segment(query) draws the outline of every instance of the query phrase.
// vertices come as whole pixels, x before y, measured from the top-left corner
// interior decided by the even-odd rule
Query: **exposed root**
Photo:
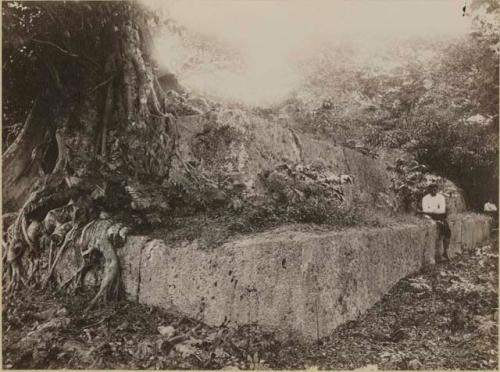
[[[84,283],[82,281],[90,267],[89,265],[84,262],[83,262],[81,266],[78,269],[73,275],[73,276],[68,279],[63,283],[59,285],[59,290],[63,290],[67,287],[73,282],[75,282],[75,289],[79,287],[79,286]]]
[[[26,244],[18,238],[18,234],[16,234],[16,225],[14,224],[9,227],[7,234],[7,240],[4,245],[6,249],[4,256],[4,270],[5,292],[10,295],[17,289],[22,287],[25,283],[25,271],[22,262],[22,258],[26,250]]]
[[[42,187],[32,194],[23,206],[17,215],[9,217],[9,221],[4,220],[4,227],[10,223],[2,238],[4,270],[3,277],[5,290],[9,295],[20,289],[39,283],[41,262],[45,262],[47,266],[47,274],[42,280],[42,285],[45,289],[53,277],[55,270],[68,247],[73,244],[82,253],[83,261],[72,277],[58,286],[59,290],[67,288],[71,283],[75,283],[75,289],[84,283],[86,274],[90,271],[92,264],[87,258],[91,253],[95,251],[102,255],[105,261],[104,271],[99,290],[86,309],[88,312],[102,297],[106,300],[118,297],[121,290],[121,283],[119,261],[114,247],[124,243],[128,232],[128,228],[109,219],[92,219],[93,215],[91,201],[84,196],[79,198],[75,203],[61,206],[62,198],[54,204],[51,194],[46,192],[46,188]],[[50,206],[57,206],[43,215],[45,201]],[[36,211],[36,219],[34,219],[32,212]],[[84,225],[90,218],[91,222]]]
[[[54,261],[50,267],[48,274],[44,282],[43,287],[46,288],[51,278],[59,260],[69,244],[73,241],[76,235],[77,227],[78,226],[73,226],[70,231],[66,234],[64,241],[59,250],[54,260]]]
[[[96,220],[88,224],[84,228],[78,241],[78,245],[82,251],[82,255],[85,259],[92,251],[97,251],[104,257],[105,263],[104,271],[99,290],[88,306],[84,311],[88,312],[102,296],[106,301],[110,298],[117,298],[119,294],[121,283],[119,261],[112,242],[117,240],[116,234],[124,230],[120,228],[116,228],[116,224],[111,220]]]
[[[67,153],[65,140],[62,129],[57,129],[55,133],[56,140],[58,149],[58,157],[52,173],[55,174],[61,173],[65,168],[68,162],[68,155]]]
[[[68,244],[73,237],[67,234],[71,226],[75,226],[75,216],[81,205],[74,205],[58,208],[63,202],[67,204],[73,193],[62,191],[52,184],[58,183],[59,177],[52,177],[33,192],[15,217],[9,216],[8,221],[4,220],[4,228],[10,223],[3,237],[3,243],[4,253],[3,257],[4,267],[3,279],[5,284],[6,292],[10,293],[30,284],[36,285],[40,264],[40,257],[45,248],[49,247],[49,274],[47,278],[51,277],[56,262],[52,262],[52,250],[54,243],[58,243],[64,240]],[[49,210],[42,223],[40,217],[44,210],[53,206],[57,209]],[[28,271],[24,269],[23,260],[27,263]]]
[[[41,261],[37,258],[35,259],[29,263],[28,276],[26,282],[27,285],[31,285],[31,284],[33,279],[35,278],[37,273],[38,273],[38,269],[40,262]],[[34,281],[33,285],[37,284],[36,283],[36,281]]]
[[[25,278],[25,270],[21,260],[16,260],[8,263],[7,268],[8,275],[6,279],[7,281],[5,291],[9,296],[15,291],[19,289],[27,286],[27,282]]]
[[[106,156],[106,148],[107,132],[112,112],[113,105],[113,101],[114,89],[113,80],[110,80],[107,87],[105,98],[105,102],[103,111],[100,132],[97,137],[100,138],[100,143],[96,144],[96,149],[100,149],[100,154],[104,159]],[[113,53],[109,56],[105,66],[105,72],[108,76],[115,69],[115,53]]]

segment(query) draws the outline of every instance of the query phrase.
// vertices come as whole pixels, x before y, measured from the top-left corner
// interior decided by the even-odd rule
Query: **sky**
[[[240,100],[250,104],[258,104],[279,100],[300,84],[300,76],[295,69],[293,61],[299,56],[313,56],[323,45],[350,44],[369,61],[370,56],[393,39],[455,37],[467,33],[470,27],[469,18],[462,16],[462,8],[467,0],[143,0],[150,6],[163,8],[172,18],[192,31],[215,39],[238,52],[245,61],[245,71],[236,73],[217,66],[207,66],[189,71],[183,70],[179,80],[189,88],[228,99]],[[189,56],[190,51],[185,49],[168,34],[156,37],[156,58],[175,73],[181,74],[179,67]]]

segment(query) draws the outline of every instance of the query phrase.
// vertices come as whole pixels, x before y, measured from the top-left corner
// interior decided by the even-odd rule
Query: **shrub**
[[[330,199],[323,196],[317,196],[315,197],[308,198],[298,203],[294,203],[288,207],[288,215],[291,221],[301,223],[311,223],[321,225],[321,224],[339,226],[350,226],[355,225],[361,221],[357,208],[347,208],[336,203],[332,203]]]

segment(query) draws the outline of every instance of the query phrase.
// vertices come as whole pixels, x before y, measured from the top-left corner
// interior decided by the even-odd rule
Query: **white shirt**
[[[484,206],[484,211],[487,212],[495,212],[497,211],[497,207],[492,203],[486,202]]]
[[[422,212],[427,213],[444,214],[446,211],[446,203],[444,195],[440,194],[441,193],[436,193],[435,197],[430,194],[425,195],[422,200]]]

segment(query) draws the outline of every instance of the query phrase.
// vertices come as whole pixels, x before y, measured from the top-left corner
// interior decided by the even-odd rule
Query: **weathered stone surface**
[[[69,245],[65,251],[64,251],[59,260],[55,270],[55,274],[59,283],[63,283],[74,277],[74,274],[78,267],[80,267],[83,262],[83,258],[80,251],[73,245]],[[86,277],[85,284],[89,286],[96,285],[97,281],[96,276],[90,273]],[[60,248],[55,248],[53,252],[53,260],[59,249]]]
[[[240,174],[251,184],[256,183],[260,172],[265,169],[272,168],[284,161],[310,163],[321,162],[337,175],[348,174],[354,177],[354,184],[344,185],[346,205],[350,206],[354,202],[382,209],[388,209],[388,205],[379,201],[381,193],[385,199],[395,202],[395,196],[390,187],[392,175],[387,169],[388,165],[394,166],[398,158],[404,158],[407,154],[391,149],[390,154],[383,150],[380,157],[375,159],[351,148],[335,144],[335,140],[320,139],[296,129],[292,119],[287,115],[283,122],[266,119],[261,116],[238,110],[226,110],[217,114],[217,118],[205,115],[196,115],[181,118],[178,123],[180,134],[179,149],[183,159],[204,163],[205,169],[222,170]],[[220,138],[223,144],[214,152],[204,153],[202,157],[194,150],[196,141],[209,133],[209,128],[220,128],[225,126],[235,129],[234,134],[226,138]],[[465,203],[462,190],[448,180],[444,180],[442,190],[446,194],[448,213],[461,213],[465,211]]]
[[[462,233],[462,228],[463,224],[462,220],[453,220],[455,221],[450,221],[451,239],[450,238],[449,252],[448,252],[450,257],[453,257],[462,251],[462,246],[461,248],[462,240],[461,241]]]
[[[59,281],[64,281],[71,278],[73,272],[76,267],[78,267],[78,263],[75,259],[75,252],[71,249],[65,252],[61,257],[55,269],[56,275]],[[55,254],[53,250],[53,257]]]
[[[347,231],[318,234],[292,232],[275,234],[271,232],[229,243],[211,252],[203,251],[195,244],[188,244],[178,247],[170,247],[160,240],[150,241],[143,250],[139,302],[168,308],[172,307],[211,324],[218,325],[228,321],[237,324],[257,323],[262,325],[295,331],[310,337],[324,336],[341,324],[354,318],[374,304],[401,278],[420,269],[423,265],[434,263],[434,248],[437,235],[435,225],[430,223],[422,226],[412,225],[380,229],[352,229]],[[466,238],[474,235],[474,239],[466,242],[467,246],[486,237],[482,232],[487,220],[480,216],[459,216],[451,222],[453,247],[453,254],[460,252],[461,232],[463,226]]]
[[[143,303],[177,310],[212,325],[229,324],[257,324],[314,338],[325,336],[341,324],[353,319],[376,303],[399,280],[428,264],[433,264],[437,230],[432,222],[422,221],[422,225],[404,225],[396,227],[373,229],[354,229],[324,233],[310,233],[290,231],[267,232],[229,242],[218,248],[208,251],[195,243],[170,246],[160,239],[149,240],[145,237],[129,237],[126,245],[119,250],[124,284],[129,297]],[[479,215],[454,215],[450,220],[452,235],[450,253],[456,254],[481,242],[489,236],[489,219]]]
[[[230,145],[225,144],[222,149],[216,153],[218,158],[225,160],[221,162],[215,162],[208,158],[198,159],[193,151],[193,139],[202,136],[207,127],[215,125],[202,116],[198,116],[182,118],[179,122],[179,129],[181,133],[180,147],[179,151],[184,159],[199,161],[203,161],[206,168],[210,164],[217,169],[240,173],[253,182],[257,182],[257,176],[262,170],[271,168],[285,161],[298,162],[310,164],[318,161],[329,167],[331,171],[337,175],[347,174],[353,176],[354,184],[344,186],[346,204],[351,205],[354,197],[368,205],[376,206],[376,194],[381,193],[387,194],[394,198],[389,188],[391,177],[386,169],[386,164],[381,160],[372,158],[352,149],[326,141],[316,139],[311,136],[292,129],[285,123],[278,125],[255,115],[239,113],[235,110],[226,120],[219,118],[217,126],[227,125],[237,128],[238,135],[234,139],[228,138]]]
[[[142,255],[142,250],[146,244],[150,239],[144,236],[130,236],[123,247],[117,252],[120,262],[123,282],[128,298],[134,301],[138,301],[139,287],[141,281],[141,276],[140,271]]]
[[[475,220],[471,216],[467,215],[462,221],[461,238],[462,242],[461,247],[462,245],[462,251],[470,251],[474,246],[476,242],[475,234],[476,226]]]

